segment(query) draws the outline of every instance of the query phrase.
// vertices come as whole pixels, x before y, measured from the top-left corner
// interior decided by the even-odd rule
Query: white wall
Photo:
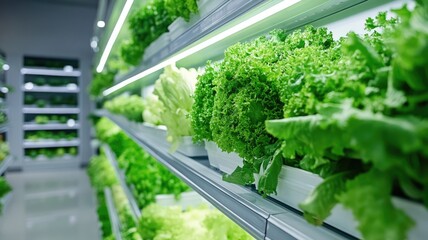
[[[82,115],[82,125],[80,133],[84,138],[80,148],[82,160],[86,163],[90,156],[90,150],[89,137],[90,127],[86,117],[89,113],[91,103],[86,92],[87,86],[92,77],[92,51],[89,44],[91,39],[97,10],[95,6],[84,6],[62,5],[60,3],[37,1],[13,0],[0,0],[0,48],[6,53],[7,61],[11,67],[6,76],[8,84],[14,87],[15,91],[7,96],[9,111],[10,129],[8,133],[8,140],[11,146],[11,153],[18,158],[17,168],[21,167],[23,156],[22,145],[23,133],[22,129],[23,115],[21,110],[23,99],[22,91],[20,90],[23,80],[20,72],[23,62],[23,56],[27,55],[51,57],[72,58],[79,59],[82,76],[80,85],[82,90],[79,99]]]

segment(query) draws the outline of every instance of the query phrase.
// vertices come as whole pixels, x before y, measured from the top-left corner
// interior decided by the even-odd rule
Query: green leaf
[[[281,171],[283,164],[283,159],[281,151],[281,149],[277,149],[271,159],[267,158],[268,161],[263,162],[260,171],[260,178],[258,184],[258,190],[262,195],[266,197],[268,195],[274,193],[276,194],[276,190],[278,183],[279,175]]]
[[[354,216],[359,223],[358,228],[361,232],[364,239],[371,240],[385,239],[396,240],[406,239],[408,231],[414,226],[414,222],[401,210],[397,209],[393,204],[391,200],[392,179],[389,174],[375,170],[370,171],[360,175],[346,183],[346,191],[339,195],[339,200],[344,206],[352,211]]]
[[[238,166],[231,174],[227,174],[223,175],[222,179],[227,182],[233,183],[241,185],[246,185],[254,183],[254,171],[252,165],[247,162],[244,161],[244,163],[243,167]]]
[[[340,194],[345,191],[345,184],[348,179],[352,176],[351,172],[342,172],[327,178],[311,192],[311,193],[299,206],[303,211],[305,219],[309,222],[315,225],[321,225],[326,218],[330,215],[332,210],[338,202],[337,197]]]

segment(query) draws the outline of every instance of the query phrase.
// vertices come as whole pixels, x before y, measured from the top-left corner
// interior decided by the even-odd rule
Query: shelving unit
[[[258,194],[252,189],[239,186],[229,183],[223,181],[221,173],[210,167],[206,157],[201,157],[194,159],[185,156],[179,153],[169,153],[167,149],[154,145],[135,135],[135,131],[129,130],[129,123],[105,111],[98,111],[96,115],[107,117],[117,124],[120,127],[136,142],[150,154],[177,176],[217,208],[257,239],[265,239],[265,237],[271,237],[267,239],[282,239],[286,238],[297,239],[347,239],[352,237],[332,227],[316,227],[307,223],[301,215],[289,207],[268,198],[266,199]]]
[[[79,155],[71,157],[56,157],[50,158],[41,156],[32,159],[27,157],[24,158],[23,165],[23,169],[44,168],[63,168],[73,166],[79,166],[81,161],[79,148],[81,144],[80,133],[80,125],[79,120],[82,119],[79,102],[79,97],[80,89],[79,85],[81,72],[70,66],[66,66],[62,69],[49,68],[45,67],[35,67],[31,66],[22,68],[23,82],[21,89],[23,93],[24,100],[24,104],[22,109],[24,122],[22,127],[24,139],[22,145],[24,150],[29,149],[77,147]],[[77,132],[78,138],[74,139],[61,139],[57,140],[51,139],[25,140],[25,134],[31,132],[37,131],[56,131]],[[48,119],[44,122],[34,121],[39,115]],[[49,119],[54,117],[66,118],[62,122]],[[74,119],[70,115],[75,115],[78,119]],[[71,99],[72,104],[68,103]],[[27,58],[24,57],[24,63]]]

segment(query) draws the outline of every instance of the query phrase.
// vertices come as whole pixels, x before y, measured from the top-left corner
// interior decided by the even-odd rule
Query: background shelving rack
[[[60,168],[72,166],[79,166],[81,163],[80,151],[81,142],[80,125],[79,121],[83,119],[79,108],[80,104],[79,100],[81,71],[71,68],[64,67],[63,69],[59,68],[39,67],[25,67],[20,70],[23,77],[23,83],[21,89],[23,93],[24,102],[22,110],[23,116],[23,143],[22,143],[24,154],[23,169],[41,169]],[[25,140],[26,133],[32,131],[56,131],[77,132],[77,138],[71,139],[62,139],[56,140],[44,139],[33,141]],[[54,148],[63,148],[66,147],[77,147],[77,155],[67,154],[50,158],[46,156],[30,157],[25,156],[25,151],[29,149]],[[58,98],[62,98],[67,97],[75,100],[74,104],[68,105],[53,105],[37,106],[37,104],[26,104],[26,96],[33,95],[37,100],[54,96]],[[68,119],[65,122],[51,121],[44,123],[37,123],[34,118],[39,115],[49,116],[58,115],[64,116]],[[62,83],[54,86],[48,84],[48,79],[61,79]],[[37,78],[41,78],[46,81],[41,84],[36,84]],[[77,119],[72,118],[73,114]],[[45,103],[49,102],[48,98]]]

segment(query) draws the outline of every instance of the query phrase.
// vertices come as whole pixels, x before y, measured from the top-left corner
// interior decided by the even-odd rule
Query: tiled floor
[[[100,236],[96,210],[96,201],[87,176],[84,170],[63,170],[65,171],[47,172],[38,172],[8,173],[6,177],[8,181],[13,187],[13,194],[8,204],[0,217],[0,240],[99,240]]]

